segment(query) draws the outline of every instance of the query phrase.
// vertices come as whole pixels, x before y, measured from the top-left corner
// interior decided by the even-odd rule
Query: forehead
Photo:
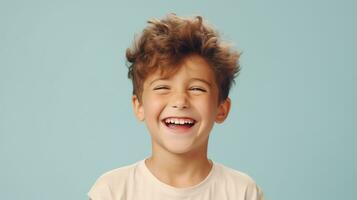
[[[159,68],[148,76],[145,81],[146,83],[156,79],[170,79],[175,77],[176,76],[183,76],[189,78],[203,79],[209,82],[215,82],[215,77],[214,72],[210,64],[202,57],[194,54],[195,55],[190,55],[181,60],[180,62],[174,65],[170,66],[164,66],[160,68]]]

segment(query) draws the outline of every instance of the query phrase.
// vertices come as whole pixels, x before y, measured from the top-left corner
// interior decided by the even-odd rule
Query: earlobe
[[[227,117],[229,113],[231,104],[231,101],[229,97],[228,96],[226,100],[225,100],[219,105],[218,110],[216,117],[216,118],[215,122],[218,123],[222,123]]]
[[[144,116],[144,112],[142,104],[139,99],[136,95],[133,95],[132,98],[132,103],[135,115],[138,120],[143,121],[144,121],[145,117]]]

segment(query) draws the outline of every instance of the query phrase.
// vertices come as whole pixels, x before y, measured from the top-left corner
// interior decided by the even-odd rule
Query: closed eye
[[[193,87],[189,89],[193,91],[207,92],[208,91],[204,89],[199,87]]]
[[[166,90],[170,88],[167,86],[156,86],[158,87],[154,87],[153,90]]]

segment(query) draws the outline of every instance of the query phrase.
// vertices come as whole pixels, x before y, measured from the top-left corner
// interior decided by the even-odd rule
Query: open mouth
[[[180,118],[170,117],[162,120],[165,125],[170,128],[175,129],[188,129],[195,125],[196,121],[194,119],[188,118]]]

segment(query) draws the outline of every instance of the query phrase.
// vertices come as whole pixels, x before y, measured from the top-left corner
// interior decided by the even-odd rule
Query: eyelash
[[[208,92],[206,90],[198,87],[193,87],[189,89],[195,91]]]
[[[167,89],[169,89],[169,87],[165,86],[157,86],[159,87],[155,87],[154,90]]]
[[[199,87],[192,87],[188,90],[195,91],[206,92],[208,91],[204,89]],[[153,89],[154,90],[162,90],[162,89],[166,90],[171,89],[167,86],[158,86]]]

